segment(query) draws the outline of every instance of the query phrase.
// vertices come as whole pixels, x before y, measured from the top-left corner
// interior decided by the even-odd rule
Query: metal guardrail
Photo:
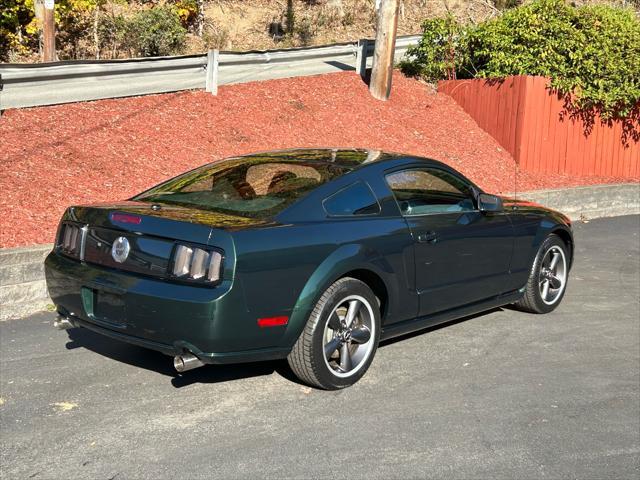
[[[348,70],[363,73],[363,68],[370,67],[374,44],[373,40],[361,40],[357,42],[316,47],[256,52],[211,52],[207,55],[119,60],[75,61],[42,64],[0,64],[0,109],[30,107],[82,101],[199,89],[205,89],[215,94],[219,85],[300,76],[323,74]],[[408,47],[419,40],[420,36],[401,36],[396,41],[396,61],[403,57]]]
[[[207,56],[192,57],[160,58],[141,60],[83,62],[72,62],[26,65],[0,65],[1,84],[0,99],[0,109],[38,106],[72,102],[176,91],[201,88],[205,87],[205,72]]]

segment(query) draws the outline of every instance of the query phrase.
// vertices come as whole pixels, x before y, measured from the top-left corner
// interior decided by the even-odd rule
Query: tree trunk
[[[204,14],[205,4],[205,0],[197,0],[197,8],[196,27],[197,35],[202,38],[204,31],[205,16]]]
[[[44,4],[43,0],[34,0],[34,11],[35,17],[38,22],[39,26],[38,33],[38,49],[39,57],[43,60],[43,33],[42,29],[44,18]]]
[[[93,30],[93,36],[95,51],[95,58],[100,60],[100,47],[99,36],[98,32],[99,22],[100,6],[96,5],[94,13]]]
[[[295,15],[293,4],[293,0],[287,0],[286,17],[286,34],[291,35],[294,33]]]

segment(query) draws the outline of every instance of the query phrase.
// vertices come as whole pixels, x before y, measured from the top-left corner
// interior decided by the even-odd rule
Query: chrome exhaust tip
[[[177,372],[183,372],[197,368],[202,366],[205,364],[199,358],[194,355],[190,353],[185,353],[185,354],[174,356],[174,367]]]
[[[54,321],[53,325],[56,329],[61,330],[66,330],[74,327],[74,326],[70,321],[69,319],[62,316],[58,316],[56,320]]]

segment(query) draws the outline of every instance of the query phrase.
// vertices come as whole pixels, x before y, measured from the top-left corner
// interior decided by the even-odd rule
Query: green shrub
[[[579,109],[598,108],[606,118],[613,116],[628,116],[640,101],[640,21],[632,10],[621,10],[599,5],[590,5],[580,9],[576,19],[576,27],[580,34],[576,47],[571,53],[565,75],[552,75],[552,87],[562,92],[575,92],[577,96],[575,103]]]
[[[26,53],[31,48],[37,48],[37,42],[27,27],[33,20],[34,16],[32,4],[28,4],[23,0],[2,0],[0,10],[0,62],[11,61],[14,54]]]
[[[537,0],[509,11],[499,17],[475,26],[461,26],[451,19],[425,22],[422,41],[408,52],[413,60],[402,65],[404,72],[420,75],[431,81],[452,77],[448,68],[454,65],[456,78],[502,78],[512,75],[539,75],[551,78],[550,87],[564,96],[570,109],[583,112],[597,110],[603,118],[626,118],[637,115],[637,106],[640,101],[640,22],[633,10],[601,5],[573,7],[561,0]]]
[[[129,24],[129,35],[133,49],[141,56],[165,56],[181,53],[185,46],[187,30],[182,26],[180,18],[174,8],[169,6],[157,6],[152,8],[143,10],[136,14]]]
[[[412,59],[401,63],[401,67],[405,73],[415,76],[419,76],[429,81],[434,82],[441,79],[455,79],[457,72],[464,68],[466,61],[463,57],[467,49],[462,45],[466,42],[464,27],[451,16],[443,18],[428,19],[422,24],[423,32],[421,41],[417,46],[410,48],[409,53]]]
[[[182,25],[186,28],[188,28],[193,25],[196,21],[198,14],[198,5],[196,0],[175,0],[173,4],[174,4],[175,8],[175,12],[180,19]]]
[[[58,58],[65,60],[70,59],[81,59],[95,54],[95,47],[92,39],[94,16],[97,6],[96,0],[57,0],[55,12],[56,26],[56,48]]]
[[[129,21],[123,14],[112,12],[106,12],[99,17],[98,28],[99,47],[101,58],[118,58],[122,53],[132,54],[133,46],[129,45],[130,41],[128,35],[130,27]]]

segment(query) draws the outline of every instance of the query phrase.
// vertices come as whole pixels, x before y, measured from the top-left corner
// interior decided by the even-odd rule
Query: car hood
[[[522,213],[542,214],[554,217],[558,221],[567,225],[571,225],[570,219],[564,214],[555,210],[531,201],[504,196],[500,196],[503,202],[505,210],[510,211],[516,210]]]

